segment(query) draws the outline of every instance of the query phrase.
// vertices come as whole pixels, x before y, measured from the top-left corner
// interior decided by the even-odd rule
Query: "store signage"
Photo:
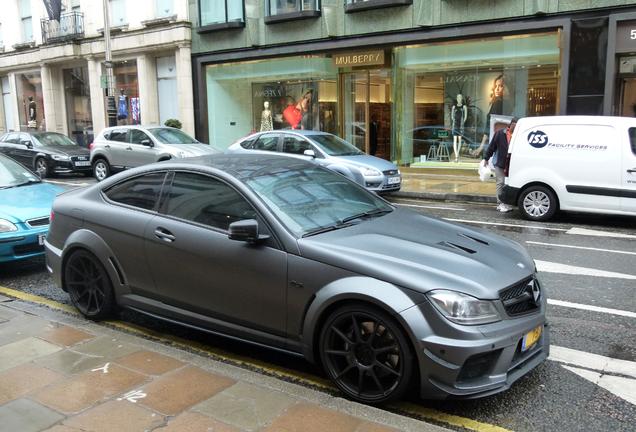
[[[384,50],[379,50],[377,51],[366,51],[341,54],[334,54],[332,58],[335,66],[338,67],[365,66],[376,65],[384,65]]]
[[[616,52],[636,52],[636,21],[625,21],[617,23],[616,48]]]

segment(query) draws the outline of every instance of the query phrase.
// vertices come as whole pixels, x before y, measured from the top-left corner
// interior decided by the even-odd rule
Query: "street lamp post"
[[[116,126],[117,120],[117,109],[115,97],[115,86],[113,72],[113,67],[111,49],[110,30],[109,0],[103,0],[104,26],[105,58],[104,64],[106,71],[105,97],[108,126]]]

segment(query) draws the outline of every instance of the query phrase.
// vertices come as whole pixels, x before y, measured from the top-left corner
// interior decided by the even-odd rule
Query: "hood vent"
[[[482,244],[485,245],[489,245],[489,243],[487,241],[479,239],[480,238],[473,237],[469,235],[461,233],[458,234],[458,235],[465,238],[469,239]]]
[[[449,242],[445,241],[443,241],[436,244],[458,250],[460,250],[467,253],[472,254],[476,253],[476,251],[466,247]]]

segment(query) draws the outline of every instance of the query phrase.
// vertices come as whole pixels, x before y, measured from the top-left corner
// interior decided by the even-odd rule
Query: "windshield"
[[[20,164],[8,158],[0,156],[0,189],[7,188],[40,181],[38,177]]]
[[[341,156],[358,155],[365,154],[351,144],[336,136],[328,134],[307,135],[307,138],[311,139],[322,151],[331,156]]]
[[[393,211],[393,207],[384,200],[349,181],[341,175],[320,167],[266,173],[257,173],[246,180],[246,184],[258,195],[286,227],[297,236],[301,237],[350,225],[360,219],[377,216]]]
[[[177,129],[167,128],[154,128],[149,130],[156,138],[160,142],[164,144],[191,144],[195,143],[199,144],[199,142],[185,133]]]
[[[76,146],[76,143],[66,136],[58,133],[48,132],[41,133],[33,133],[32,135],[38,142],[44,146]]]

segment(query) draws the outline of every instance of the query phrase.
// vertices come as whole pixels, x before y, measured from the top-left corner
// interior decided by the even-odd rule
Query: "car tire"
[[[72,304],[87,318],[93,320],[100,320],[111,316],[115,308],[114,294],[111,281],[103,265],[93,254],[88,251],[82,249],[74,252],[65,261],[63,270],[64,280],[64,288],[69,294]]]
[[[518,199],[518,206],[524,218],[533,221],[546,221],[552,218],[555,214],[558,208],[558,201],[556,196],[552,190],[544,186],[536,185],[523,190]]]
[[[35,160],[34,164],[34,168],[36,172],[40,175],[40,178],[45,178],[49,176],[49,169],[48,165],[46,161],[43,157],[39,157]]]
[[[110,174],[110,166],[107,160],[103,158],[98,158],[93,164],[93,175],[98,182],[102,181],[107,178]]]
[[[364,304],[354,304],[338,308],[326,320],[321,330],[319,342],[319,351],[322,364],[328,376],[347,397],[366,404],[381,404],[400,398],[410,386],[414,371],[414,358],[411,346],[401,326],[383,311]]]

